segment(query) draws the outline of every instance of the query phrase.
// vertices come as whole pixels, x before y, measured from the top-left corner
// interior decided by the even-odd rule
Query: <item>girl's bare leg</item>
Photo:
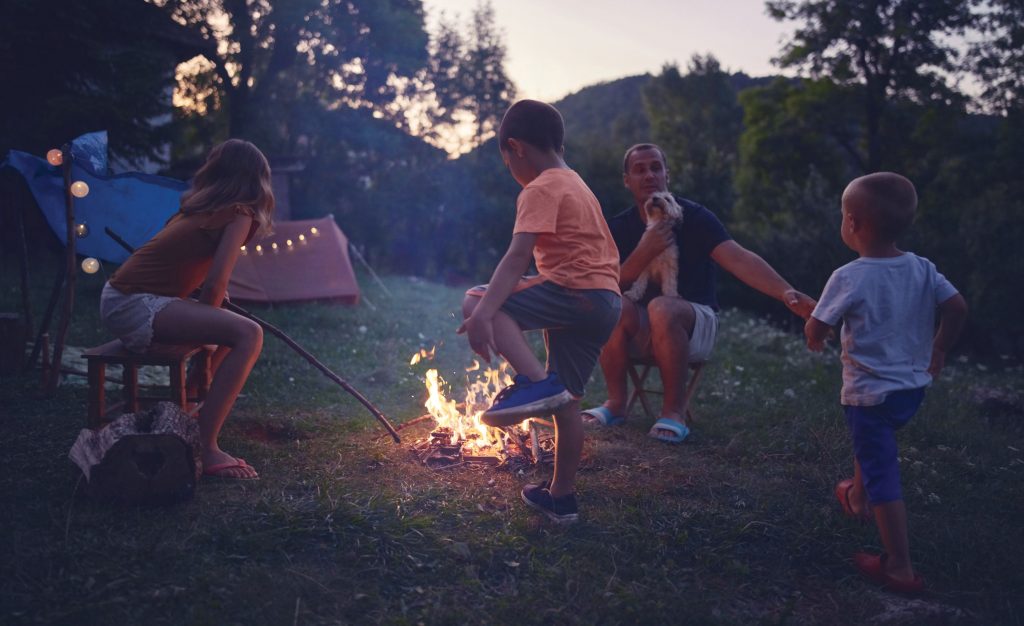
[[[165,343],[193,343],[216,344],[224,349],[205,401],[199,413],[200,436],[203,449],[202,458],[205,467],[233,462],[235,458],[220,449],[218,443],[219,433],[261,350],[263,337],[262,328],[254,322],[232,312],[191,301],[183,300],[172,303],[159,312],[154,319],[154,341]],[[256,473],[252,468],[240,467],[225,471],[226,475],[240,478],[255,477]]]

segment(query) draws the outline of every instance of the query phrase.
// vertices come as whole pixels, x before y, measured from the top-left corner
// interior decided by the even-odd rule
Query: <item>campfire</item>
[[[498,392],[512,383],[512,377],[505,362],[497,368],[482,368],[478,360],[466,369],[464,400],[460,403],[445,393],[450,387],[434,367],[426,371],[425,380],[428,395],[424,405],[429,414],[422,418],[432,418],[436,425],[427,437],[414,443],[413,449],[423,463],[437,470],[470,464],[508,468],[515,471],[536,463],[549,462],[553,455],[553,440],[549,434],[542,435],[528,421],[506,428],[495,428],[485,425],[481,420],[481,415],[492,403]],[[429,351],[422,349],[413,355],[409,366],[434,358],[436,347]]]

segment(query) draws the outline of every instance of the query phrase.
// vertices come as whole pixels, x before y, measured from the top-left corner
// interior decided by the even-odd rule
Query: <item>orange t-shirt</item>
[[[148,293],[172,297],[187,297],[204,282],[225,229],[239,214],[254,218],[246,242],[250,239],[258,226],[253,208],[243,205],[234,205],[210,212],[176,213],[152,239],[136,250],[114,274],[108,282],[124,294]]]
[[[534,258],[539,274],[546,279],[561,286],[574,289],[602,289],[619,293],[619,255],[598,201],[586,184],[575,171],[568,169],[547,169],[522,189],[517,200],[517,211],[514,233],[533,233],[537,235],[534,251]]]

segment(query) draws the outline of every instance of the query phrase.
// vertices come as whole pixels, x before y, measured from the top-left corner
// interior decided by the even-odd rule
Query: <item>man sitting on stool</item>
[[[628,148],[623,161],[623,184],[633,194],[634,205],[608,222],[620,255],[620,287],[625,291],[655,257],[671,245],[679,247],[678,297],[662,296],[657,285],[650,285],[646,297],[635,303],[623,297],[621,318],[601,353],[599,361],[608,387],[608,399],[603,406],[585,411],[583,417],[591,423],[608,426],[624,422],[627,399],[626,373],[630,358],[652,358],[660,370],[664,388],[664,401],[661,416],[648,432],[651,437],[670,443],[681,443],[690,432],[685,422],[685,383],[689,363],[705,361],[711,354],[717,331],[716,263],[748,285],[782,302],[795,314],[806,320],[816,303],[812,298],[794,289],[764,259],[736,243],[716,216],[700,204],[678,197],[677,202],[683,207],[684,217],[678,227],[664,221],[648,230],[641,207],[653,193],[667,191],[668,169],[663,151],[654,144],[638,144]]]

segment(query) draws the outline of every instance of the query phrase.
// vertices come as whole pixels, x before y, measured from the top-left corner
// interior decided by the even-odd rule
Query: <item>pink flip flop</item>
[[[915,573],[914,580],[906,581],[896,579],[885,572],[885,562],[889,556],[885,553],[874,555],[863,553],[856,553],[853,558],[854,565],[858,571],[868,579],[888,591],[910,595],[922,593],[924,589],[924,581],[922,577]]]

